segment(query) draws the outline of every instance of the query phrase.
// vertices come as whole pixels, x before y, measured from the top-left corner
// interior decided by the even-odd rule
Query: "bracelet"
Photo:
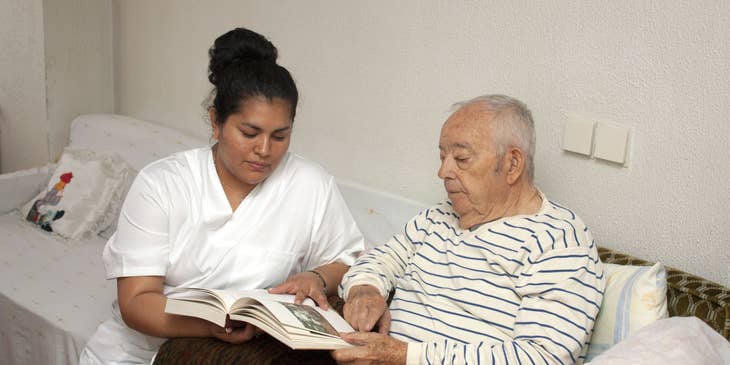
[[[327,290],[327,284],[322,274],[315,270],[308,270],[307,272],[313,273],[314,274],[319,278],[322,283],[323,289],[326,294]]]

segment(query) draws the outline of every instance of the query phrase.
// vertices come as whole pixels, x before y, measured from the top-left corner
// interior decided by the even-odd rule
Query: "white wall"
[[[730,232],[727,206],[730,201],[730,148],[725,144],[730,132],[727,116],[730,112],[730,41],[730,2],[714,1],[684,3],[619,1],[611,2],[558,2],[348,1],[226,1],[160,0],[152,2],[114,1],[116,29],[115,62],[117,112],[181,127],[191,133],[206,134],[200,103],[209,89],[206,79],[207,49],[215,37],[235,26],[246,26],[268,36],[280,48],[281,62],[295,75],[302,97],[292,149],[320,162],[336,176],[430,204],[445,197],[435,173],[438,165],[437,141],[439,130],[452,102],[487,93],[504,93],[521,99],[531,106],[538,125],[537,183],[551,198],[576,210],[587,222],[599,244],[690,271],[730,286]],[[630,126],[635,131],[631,167],[623,168],[566,153],[561,148],[563,127],[567,114],[577,114]]]
[[[44,0],[44,14],[47,99],[49,134],[48,138],[50,159],[55,160],[61,153],[68,141],[70,122],[80,114],[100,112],[114,112],[112,19],[111,0]]]
[[[46,162],[48,158],[46,139],[47,130],[45,102],[46,98],[44,66],[43,0],[0,0],[0,171],[4,172],[17,170]]]
[[[111,9],[111,0],[0,0],[0,171],[7,172],[32,167],[56,160],[67,143],[70,121],[79,114],[94,112],[113,112],[112,18]]]

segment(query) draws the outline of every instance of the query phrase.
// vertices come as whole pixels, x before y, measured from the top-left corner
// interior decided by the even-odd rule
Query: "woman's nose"
[[[262,137],[262,138],[257,144],[255,148],[255,152],[259,155],[263,157],[267,157],[270,153],[271,145],[270,147],[271,142],[269,137]]]

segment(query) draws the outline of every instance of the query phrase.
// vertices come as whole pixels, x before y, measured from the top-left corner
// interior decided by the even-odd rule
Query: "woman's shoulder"
[[[323,166],[307,158],[292,152],[288,152],[281,163],[282,165],[282,175],[286,176],[289,179],[294,179],[303,182],[309,181],[314,182],[323,182],[331,180],[333,178],[331,174],[327,172]]]
[[[188,178],[191,174],[196,175],[202,173],[201,169],[205,167],[210,154],[210,147],[204,147],[189,150],[181,151],[154,161],[150,163],[141,169],[139,175],[151,178],[169,178],[172,176],[178,176],[182,178]]]

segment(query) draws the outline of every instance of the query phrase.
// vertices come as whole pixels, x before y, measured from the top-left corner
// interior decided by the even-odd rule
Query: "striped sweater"
[[[390,336],[408,343],[408,364],[580,364],[602,301],[604,285],[603,269],[591,234],[581,219],[568,209],[549,201],[542,194],[543,204],[538,214],[508,217],[484,224],[472,230],[459,228],[458,219],[449,202],[442,203],[421,212],[406,224],[403,232],[395,235],[384,245],[372,249],[358,259],[343,279],[340,289],[344,298],[351,287],[367,283],[378,288],[384,296],[396,289],[390,305],[392,318]]]

